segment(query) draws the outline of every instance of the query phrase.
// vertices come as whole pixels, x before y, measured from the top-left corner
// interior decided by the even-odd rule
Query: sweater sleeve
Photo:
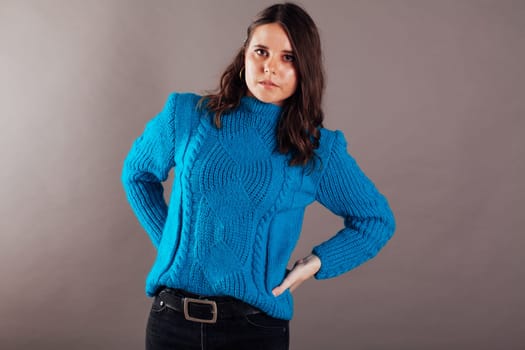
[[[347,143],[342,132],[338,130],[335,133],[335,139],[324,171],[319,182],[316,194],[316,200],[335,214],[344,218],[344,227],[330,239],[313,248],[312,252],[321,259],[321,267],[314,277],[320,279],[335,277],[352,269],[373,258],[392,236],[395,230],[395,218],[386,198],[381,194],[373,183],[364,173],[351,155],[346,150]]]
[[[147,123],[143,132],[134,142],[124,162],[121,179],[127,198],[137,218],[149,236],[154,246],[158,248],[167,215],[168,208],[163,196],[164,188],[161,182],[166,180],[170,170],[174,165],[174,125],[176,94],[172,93],[169,97],[162,111]]]

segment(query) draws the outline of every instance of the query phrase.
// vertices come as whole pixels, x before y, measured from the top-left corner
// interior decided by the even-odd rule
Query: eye
[[[266,56],[267,52],[266,54],[266,50],[259,48],[254,50],[256,54],[258,54],[260,56]]]
[[[287,62],[293,62],[295,61],[295,57],[292,55],[284,55],[284,60]]]

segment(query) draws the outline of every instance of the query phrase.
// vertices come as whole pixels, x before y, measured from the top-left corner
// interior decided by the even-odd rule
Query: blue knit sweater
[[[161,112],[147,123],[143,134],[135,140],[124,162],[122,181],[129,203],[157,250],[156,259],[146,281],[145,295],[152,297],[160,286],[167,286],[205,295],[229,295],[247,302],[278,318],[291,319],[293,315],[293,298],[288,290],[276,298],[271,291],[284,280],[289,260],[300,234],[305,208],[315,200],[344,219],[344,228],[311,250],[321,259],[321,268],[314,277],[320,279],[335,277],[352,269],[375,256],[391,237],[395,229],[395,219],[387,201],[346,150],[346,141],[342,132],[321,128],[320,148],[315,151],[320,159],[312,172],[300,166],[289,166],[290,155],[280,154],[277,149],[276,128],[281,111],[279,106],[262,102],[252,97],[243,97],[240,106],[234,111],[223,115],[221,130],[214,127],[212,114],[195,107],[200,96],[189,93],[172,93]],[[169,206],[164,201],[162,184],[173,166],[175,172]]]

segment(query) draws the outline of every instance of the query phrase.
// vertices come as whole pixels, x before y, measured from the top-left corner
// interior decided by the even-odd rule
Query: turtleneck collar
[[[255,97],[245,95],[241,99],[240,106],[244,108],[248,111],[252,112],[256,114],[262,113],[262,114],[270,116],[279,117],[279,116],[283,108],[275,104],[262,102]]]
[[[276,135],[277,127],[283,107],[273,104],[263,102],[254,97],[248,96],[242,96],[238,107],[223,114],[221,118],[222,127],[221,134],[225,135],[240,134],[244,134],[248,128],[256,130],[258,134],[269,147],[273,149],[277,141]]]
[[[241,99],[240,104],[238,109],[241,114],[246,114],[250,115],[249,118],[255,118],[254,122],[259,125],[264,124],[272,128],[274,128],[277,124],[283,108],[275,104],[262,102],[255,97],[249,96],[243,96]]]

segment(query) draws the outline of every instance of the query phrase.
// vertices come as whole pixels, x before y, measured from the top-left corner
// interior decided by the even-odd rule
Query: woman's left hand
[[[272,290],[273,295],[276,297],[283,293],[287,289],[289,288],[291,293],[301,284],[308,279],[314,276],[319,270],[321,266],[321,261],[319,257],[313,254],[299,260],[295,263],[293,268],[288,274],[281,284],[277,287]]]

